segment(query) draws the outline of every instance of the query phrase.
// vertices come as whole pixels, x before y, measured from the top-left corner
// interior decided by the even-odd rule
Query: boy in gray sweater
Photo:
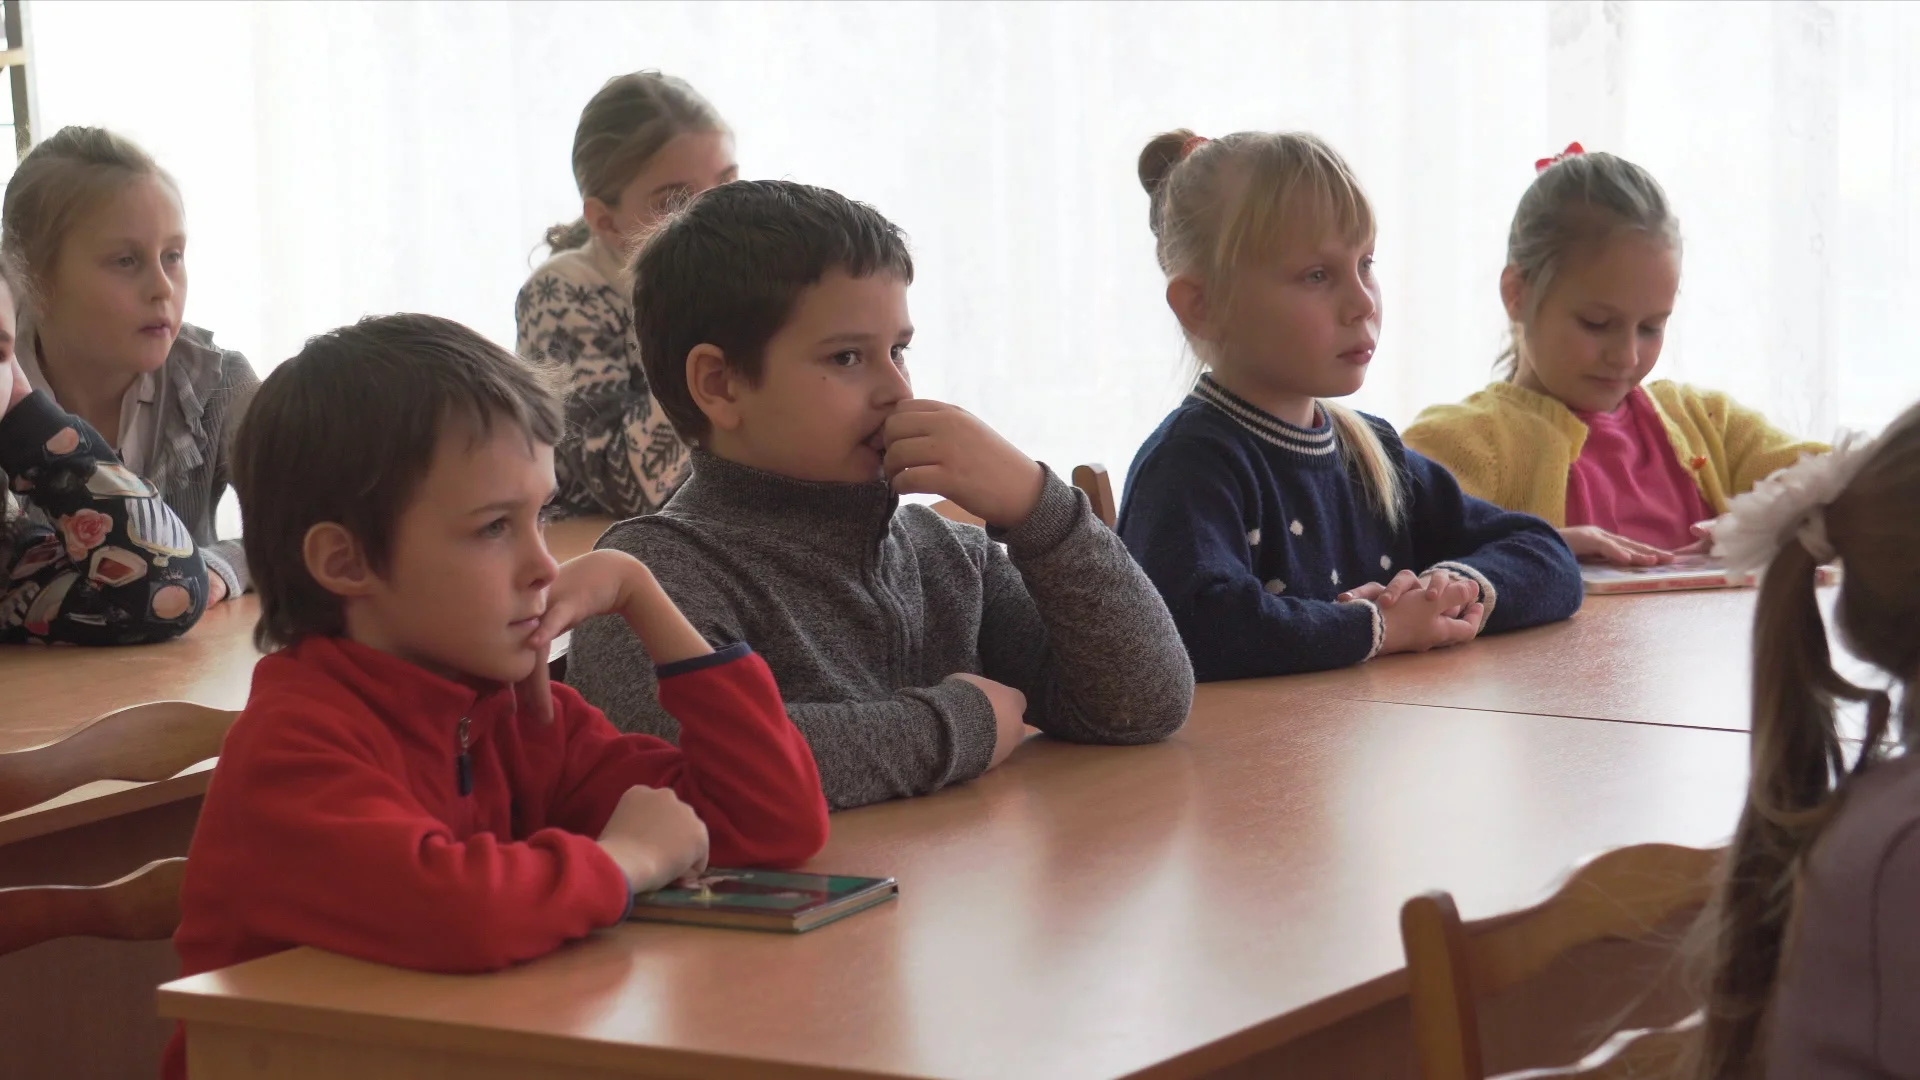
[[[1131,744],[1163,740],[1184,723],[1194,684],[1186,651],[1156,590],[1080,493],[959,407],[913,397],[903,357],[912,335],[905,299],[913,268],[899,229],[871,208],[824,189],[776,180],[727,184],[702,195],[650,240],[635,265],[635,335],[654,400],[694,451],[692,475],[659,513],[617,524],[599,542],[642,559],[695,626],[713,643],[750,642],[773,669],[791,716],[812,747],[829,804],[838,809],[934,791],[976,777],[1007,758],[1032,725],[1052,737],[1084,743]],[[659,704],[652,664],[624,621],[598,618],[574,631],[568,680],[621,728],[675,738],[676,723]],[[939,494],[987,522],[987,529],[950,522],[923,505],[899,505],[901,493]]]

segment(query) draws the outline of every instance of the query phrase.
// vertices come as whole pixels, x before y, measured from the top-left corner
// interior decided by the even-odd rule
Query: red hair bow
[[[1569,144],[1565,150],[1556,156],[1536,160],[1536,174],[1543,172],[1555,164],[1574,156],[1584,155],[1584,149],[1578,141]]]
[[[1181,148],[1180,157],[1182,161],[1201,145],[1210,141],[1206,136],[1194,135],[1185,140]]]

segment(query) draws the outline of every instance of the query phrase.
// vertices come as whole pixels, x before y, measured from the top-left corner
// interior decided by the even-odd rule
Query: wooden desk
[[[1375,701],[1717,729],[1745,732],[1750,726],[1751,637],[1757,591],[1749,588],[1588,598],[1581,612],[1570,621],[1516,633],[1490,636],[1458,648],[1387,657],[1354,668],[1294,677],[1302,690]],[[1846,655],[1836,641],[1835,662],[1844,676],[1871,680],[1867,665]],[[1834,589],[1823,590],[1830,625]]]
[[[1260,1076],[1318,1032],[1383,1013],[1404,991],[1396,909],[1411,893],[1450,887],[1469,918],[1536,900],[1578,858],[1628,842],[1717,843],[1730,832],[1744,789],[1746,740],[1729,732],[1346,701],[1283,680],[1204,687],[1189,726],[1165,745],[1135,748],[1075,747],[1037,739],[984,779],[933,796],[839,814],[818,869],[898,877],[900,900],[800,938],[631,923],[497,976],[455,977],[406,972],[302,948],[165,986],[159,1011],[190,1023],[194,1079],[421,1076],[542,1077],[1192,1077],[1258,1058]],[[1362,1075],[1320,1066],[1291,1075]]]
[[[51,742],[93,717],[130,705],[159,700],[187,700],[223,709],[237,709],[244,705],[257,656],[251,637],[259,612],[258,599],[250,594],[218,605],[181,638],[160,644],[105,648],[0,646],[0,690],[7,704],[0,712],[0,753]]]

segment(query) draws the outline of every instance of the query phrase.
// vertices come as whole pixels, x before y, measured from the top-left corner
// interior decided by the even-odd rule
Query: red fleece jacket
[[[815,855],[828,837],[827,809],[810,748],[788,717],[767,665],[742,646],[660,670],[660,699],[683,726],[679,748],[651,736],[621,734],[569,686],[553,685],[554,722],[518,715],[510,688],[482,693],[384,653],[339,638],[309,637],[257,664],[248,704],[225,740],[189,853],[176,946],[187,976],[303,945],[397,966],[449,973],[486,971],[533,958],[626,916],[631,895],[622,871],[594,842],[624,791],[636,785],[672,788],[710,829],[710,860],[717,866],[793,866]],[[472,792],[459,794],[457,730],[467,718]],[[183,1037],[177,1031],[161,1070],[171,1080],[186,1076]]]

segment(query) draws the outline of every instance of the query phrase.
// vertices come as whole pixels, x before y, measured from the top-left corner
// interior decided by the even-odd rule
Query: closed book
[[[894,898],[899,890],[893,878],[873,878],[759,870],[709,870],[697,879],[635,897],[631,919],[795,933],[807,931]]]

